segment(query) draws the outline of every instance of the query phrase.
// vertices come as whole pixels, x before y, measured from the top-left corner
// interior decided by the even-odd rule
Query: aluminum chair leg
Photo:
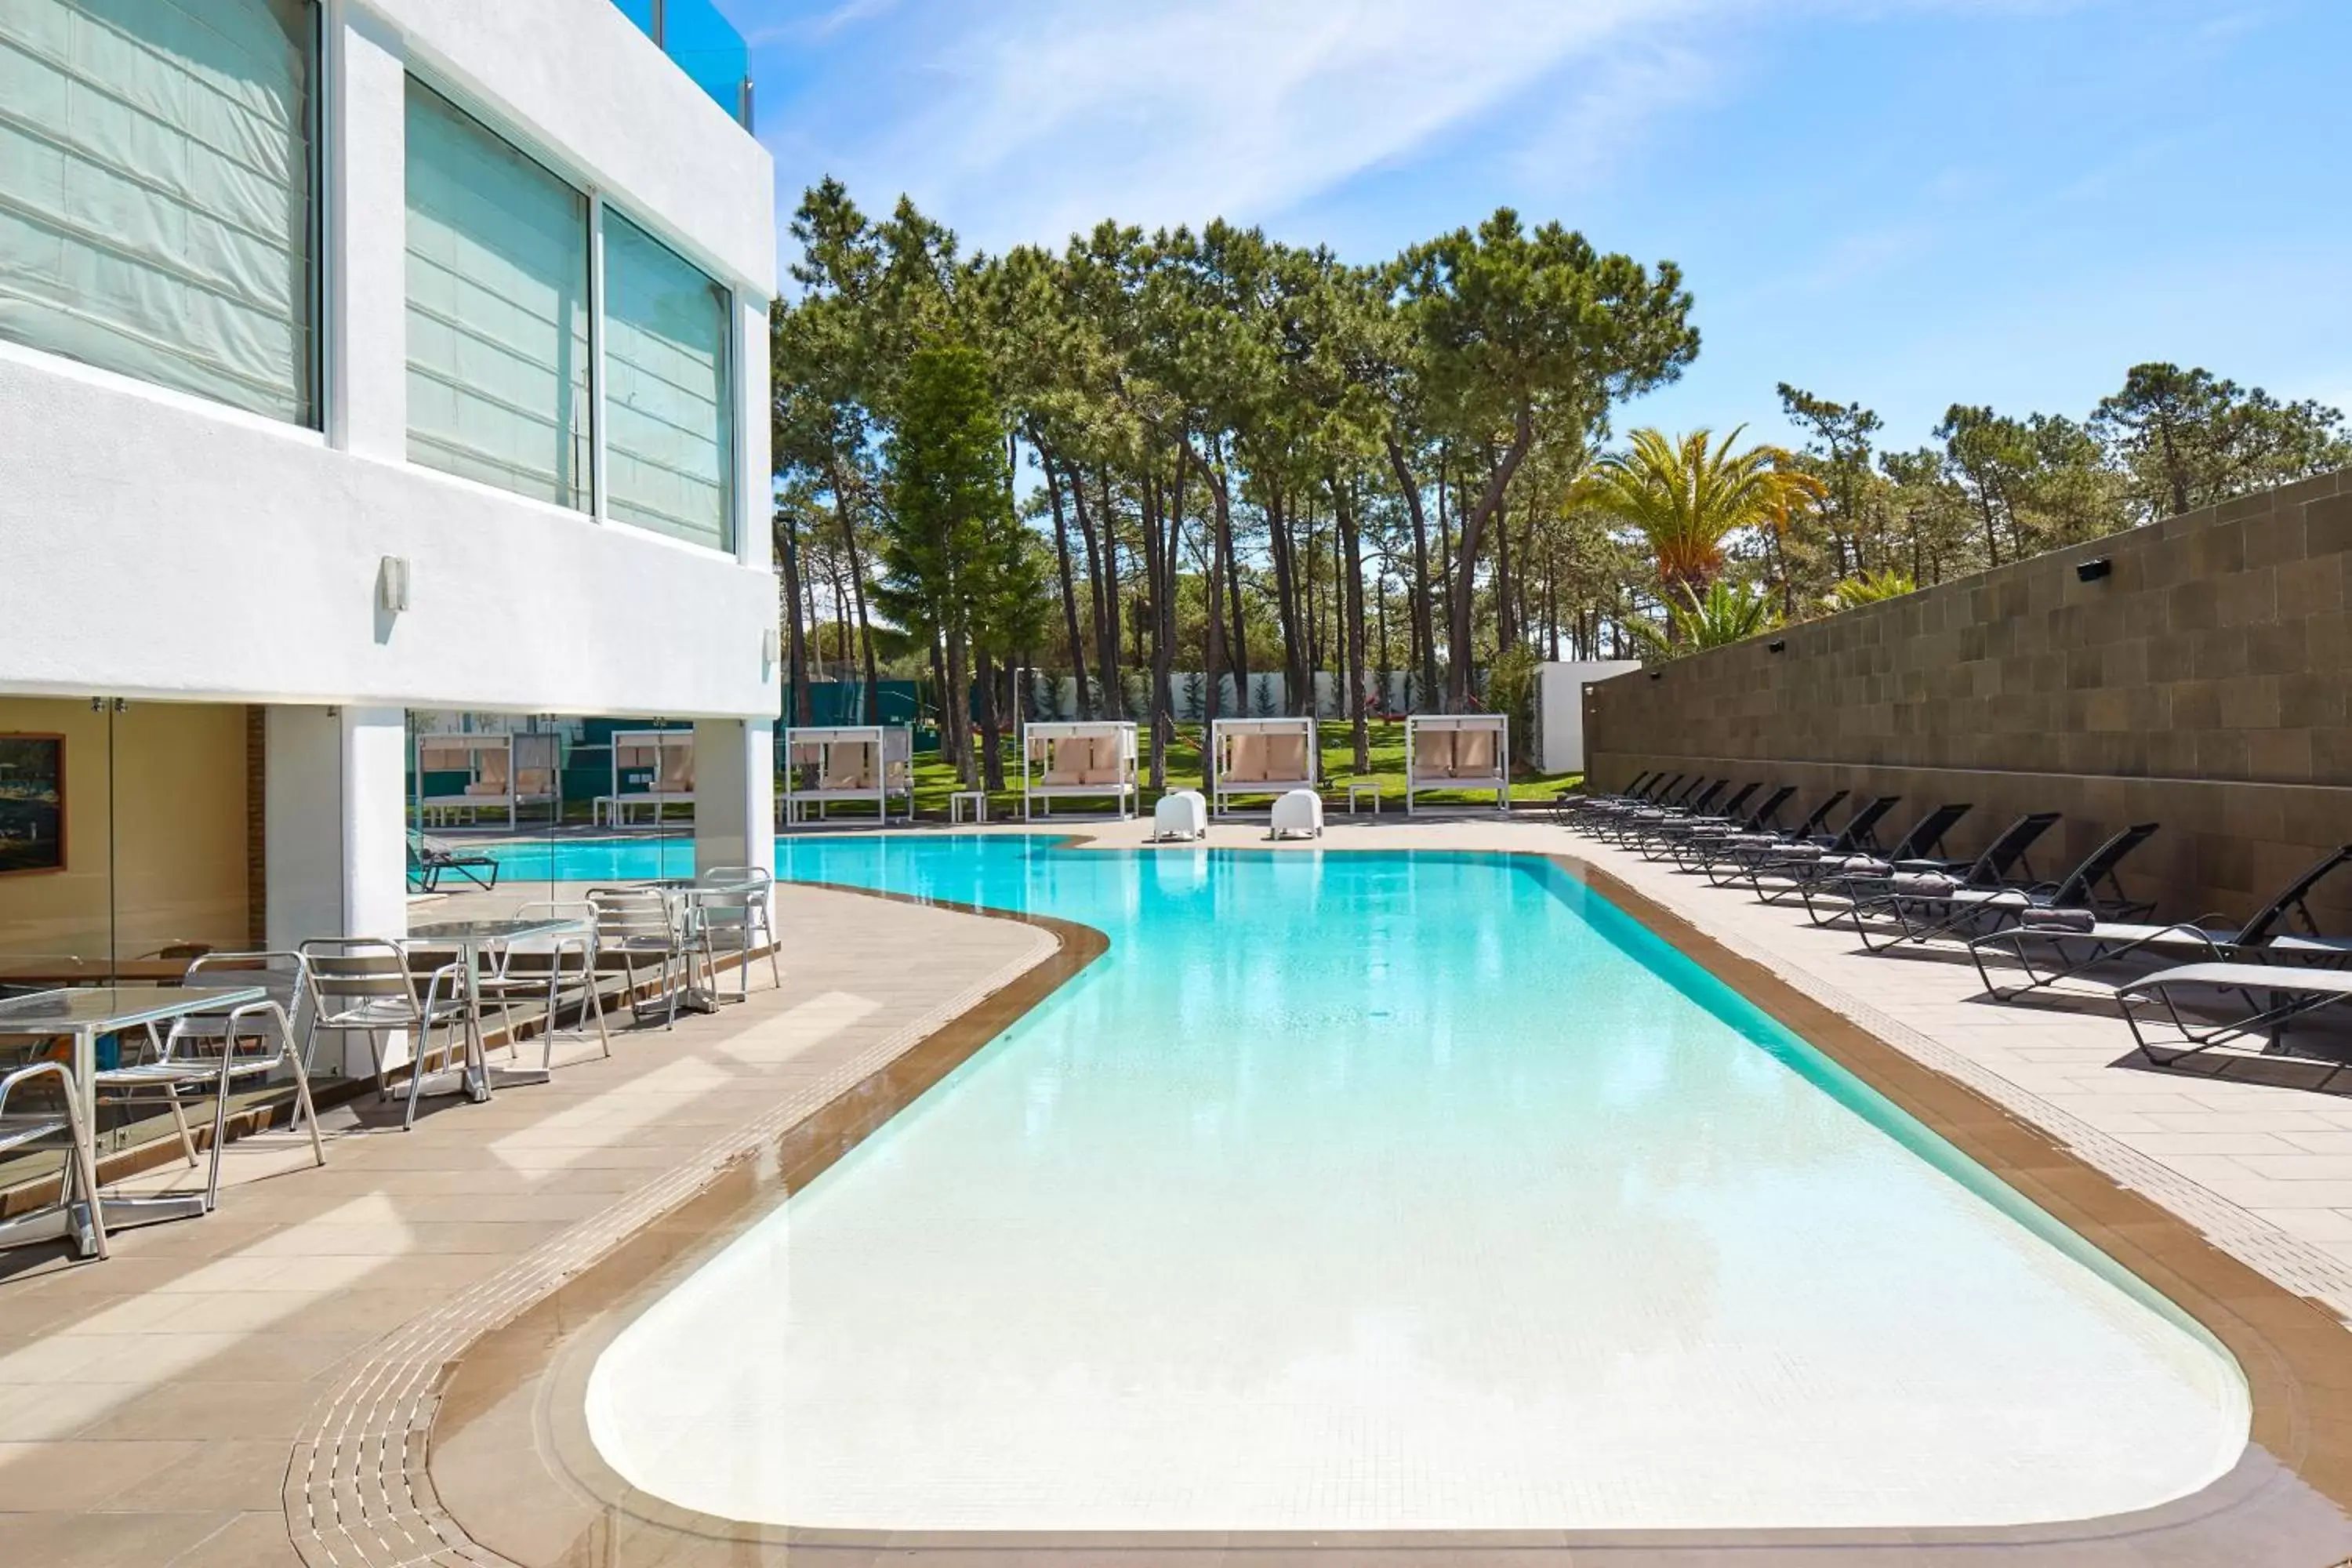
[[[80,1098],[68,1082],[64,1098],[71,1151],[66,1173],[61,1174],[61,1198],[77,1187],[81,1203],[88,1207],[94,1253],[100,1261],[110,1257],[97,1176],[94,1130],[84,1121]]]
[[[198,1155],[194,1144],[189,1125],[179,1096],[177,1085],[167,1083],[163,1086],[186,1165],[192,1169],[198,1163]]]

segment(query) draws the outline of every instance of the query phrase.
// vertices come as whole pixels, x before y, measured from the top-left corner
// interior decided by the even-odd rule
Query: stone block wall
[[[1763,637],[1591,686],[1586,698],[1588,750],[1596,786],[1612,787],[1652,767],[1799,783],[1808,796],[1832,787],[1906,796],[1898,820],[1944,800],[1976,803],[1954,846],[1966,854],[2022,812],[2056,808],[2067,817],[2036,868],[2053,872],[2127,822],[2164,824],[2130,866],[2126,882],[2173,917],[2243,913],[2326,850],[2352,837],[2352,472],[2326,476],[2025,561],[1778,633],[1780,653]],[[2325,889],[2335,928],[2352,933],[2352,874]],[[2104,559],[2109,570],[2084,582],[2077,568]]]

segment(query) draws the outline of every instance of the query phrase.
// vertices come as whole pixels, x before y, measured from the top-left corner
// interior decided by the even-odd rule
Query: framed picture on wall
[[[65,739],[61,734],[0,733],[0,875],[61,870],[66,865]]]

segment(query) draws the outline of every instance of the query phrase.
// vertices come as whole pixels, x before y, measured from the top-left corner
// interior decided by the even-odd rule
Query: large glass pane
[[[237,705],[0,696],[0,994],[111,984],[135,987],[176,980],[201,955],[259,947],[265,907],[259,710]],[[104,1159],[165,1139],[177,1142],[167,1105],[110,1089],[99,1098],[99,1150]],[[0,1069],[39,1055],[71,1063],[69,1040],[0,1034]],[[134,1061],[151,1047],[143,1031],[127,1031],[96,1040],[93,1064],[100,1070]],[[58,1154],[46,1151],[0,1153],[0,1187],[56,1168]],[[278,1090],[257,1079],[243,1083],[241,1100]],[[125,1174],[144,1159],[108,1168]]]
[[[408,450],[411,461],[583,510],[590,507],[589,286],[586,198],[430,89],[411,79],[407,110]]]
[[[722,550],[733,550],[731,302],[728,291],[628,220],[607,210],[604,229],[604,279],[608,511],[614,519]]]
[[[709,0],[665,0],[663,42],[665,49],[688,77],[728,112],[750,129],[750,106],[748,98],[749,58],[744,39]]]
[[[313,22],[306,0],[9,0],[0,6],[0,337],[276,417],[309,423],[313,417],[310,100]]]

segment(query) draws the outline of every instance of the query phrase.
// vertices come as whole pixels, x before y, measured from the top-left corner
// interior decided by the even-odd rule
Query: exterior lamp
[[[1775,638],[1767,643],[1768,651],[1774,654],[1779,654],[1784,652],[1788,646],[1785,638]]]
[[[2075,568],[2078,581],[2087,584],[2110,576],[2113,570],[2113,560],[2107,557],[2100,557],[2079,563]]]

